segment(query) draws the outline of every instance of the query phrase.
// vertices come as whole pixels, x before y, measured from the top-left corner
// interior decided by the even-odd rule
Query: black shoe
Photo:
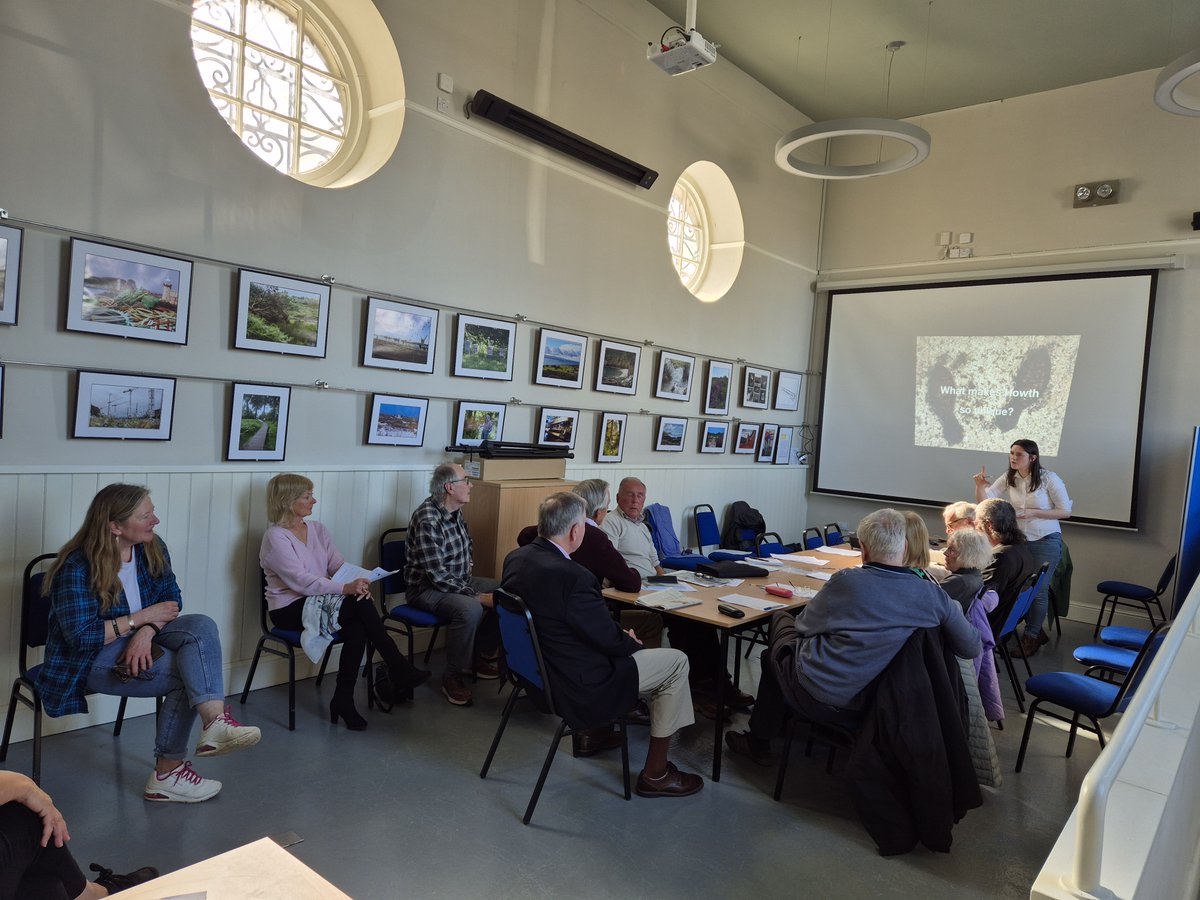
[[[577,732],[573,737],[573,752],[575,757],[589,757],[608,750],[622,746],[622,737],[620,733],[611,729],[611,726]]]
[[[111,869],[92,863],[89,867],[91,871],[98,872],[95,883],[103,887],[111,894],[127,889],[153,879],[159,877],[159,872],[156,868],[147,866],[130,873],[124,874],[115,873]]]
[[[624,717],[627,724],[631,725],[646,726],[648,727],[651,723],[650,713],[647,705],[644,700],[639,700],[637,705]]]
[[[335,695],[330,703],[330,722],[336,725],[339,717],[343,718],[348,729],[352,731],[361,731],[366,729],[368,723],[358,712],[351,698]]]
[[[724,740],[729,749],[736,754],[744,756],[748,758],[758,765],[768,767],[774,765],[774,759],[769,748],[761,749],[756,743],[749,732],[736,732],[730,731],[725,733]]]

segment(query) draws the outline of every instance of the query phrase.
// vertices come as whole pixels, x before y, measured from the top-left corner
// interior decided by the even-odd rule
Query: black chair
[[[1108,620],[1107,625],[1111,626],[1117,606],[1126,606],[1138,608],[1146,612],[1151,628],[1155,628],[1156,620],[1150,604],[1157,607],[1161,621],[1166,621],[1167,617],[1160,601],[1175,573],[1177,557],[1172,557],[1165,567],[1155,588],[1118,581],[1105,581],[1098,584],[1097,589],[1100,593],[1104,594],[1092,637],[1098,636],[1106,607],[1108,610]]]
[[[809,527],[804,530],[802,537],[802,542],[804,550],[812,550],[824,546],[825,542],[820,530],[815,527]]]
[[[846,542],[844,534],[845,531],[840,524],[835,522],[824,525],[824,542],[826,546],[836,546]]]
[[[790,553],[791,549],[784,544],[780,535],[775,532],[766,532],[755,536],[755,555],[759,557],[769,557],[773,555]]]
[[[263,652],[288,660],[289,710],[288,728],[295,731],[295,650],[302,647],[300,639],[302,631],[277,628],[270,624],[266,599],[266,573],[260,569],[260,618],[261,636],[256,647],[239,702],[246,703],[256,669]],[[339,632],[324,654],[315,684],[319,687],[323,679],[332,650],[341,640]]]
[[[503,711],[502,717],[480,773],[485,779],[516,702],[523,696],[530,697],[541,712],[559,717],[559,722],[522,821],[528,826],[562,738],[576,734],[578,729],[562,718],[555,707],[552,686],[549,681],[532,615],[522,599],[498,588],[493,595],[500,626],[507,676],[513,687]],[[622,740],[622,761],[625,801],[631,799],[628,746],[625,720],[617,719]]]
[[[795,733],[801,727],[807,725],[809,729],[805,755],[810,757],[816,742],[819,741],[828,747],[826,774],[832,774],[834,761],[838,750],[848,750],[852,748],[857,734],[848,727],[830,723],[820,723],[801,717],[793,710],[788,711],[789,716],[784,728],[785,738],[779,763],[773,798],[780,802]]]
[[[1027,691],[1035,698],[1030,706],[1015,770],[1020,773],[1036,713],[1040,711],[1044,715],[1071,724],[1065,757],[1071,757],[1078,728],[1083,727],[1097,735],[1102,750],[1106,743],[1099,721],[1124,710],[1162,643],[1169,624],[1164,622],[1154,627],[1150,637],[1139,651],[1123,682],[1119,684],[1075,672],[1059,672],[1043,673],[1029,679],[1026,684]],[[1069,710],[1070,716],[1043,708],[1043,704],[1050,704]],[[1080,724],[1081,717],[1086,718],[1092,727]]]
[[[19,675],[13,682],[0,750],[0,762],[6,761],[17,704],[23,704],[34,713],[33,753],[32,779],[40,786],[43,706],[36,685],[37,678],[42,664],[29,665],[28,651],[45,646],[48,635],[48,620],[52,605],[50,597],[42,594],[46,564],[56,558],[56,554],[43,554],[36,557],[25,567],[22,578],[22,595],[18,660]],[[121,696],[113,731],[114,737],[121,734],[128,698]]]
[[[1008,646],[1008,641],[1015,633],[1018,624],[1027,613],[1032,604],[1042,580],[1048,576],[1048,563],[1043,563],[1037,571],[1028,576],[997,638],[993,653],[999,654],[1007,672],[1021,712],[1025,711],[1024,696]],[[1022,657],[1029,677],[1033,674],[1027,657]]]
[[[416,628],[433,628],[432,633],[423,657],[424,662],[428,662],[441,626],[448,624],[449,620],[424,610],[408,605],[407,601],[388,606],[388,595],[405,593],[406,587],[405,569],[406,563],[406,527],[396,527],[384,531],[379,540],[379,558],[381,567],[396,574],[386,576],[381,582],[380,601],[384,624],[389,630],[407,636],[408,658],[413,660],[414,644],[414,632]]]

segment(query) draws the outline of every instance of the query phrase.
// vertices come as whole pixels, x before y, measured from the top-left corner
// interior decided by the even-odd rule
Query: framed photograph
[[[776,388],[774,406],[775,410],[796,411],[799,407],[803,378],[801,373],[786,371],[779,371],[776,376]]]
[[[17,305],[23,230],[14,226],[0,225],[0,325],[15,325],[17,320]]]
[[[419,447],[423,446],[429,399],[373,394],[367,432],[367,444]]]
[[[244,269],[239,271],[239,288],[234,348],[325,358],[330,296],[330,285]]]
[[[776,424],[764,424],[762,428],[758,451],[756,458],[756,462],[770,463],[774,461],[777,439],[780,426]]]
[[[588,337],[541,328],[539,336],[539,343],[533,381],[539,384],[569,388],[582,389],[583,383]]]
[[[738,423],[736,437],[733,452],[735,454],[754,454],[757,448],[760,426],[759,424],[743,423]]]
[[[501,440],[506,406],[501,404],[466,401],[459,401],[457,421],[453,443],[460,446],[478,446],[486,440]]]
[[[368,297],[364,346],[363,365],[406,371],[429,373],[433,371],[439,314],[437,310],[376,298]]]
[[[690,400],[693,373],[695,368],[695,357],[664,350],[660,354],[655,397],[684,401]]]
[[[574,449],[580,414],[578,410],[542,407],[540,411],[535,442],[541,446],[560,447]]]
[[[794,426],[780,427],[776,444],[776,451],[774,460],[774,464],[779,465],[789,465],[791,461]]]
[[[730,423],[726,421],[705,421],[702,426],[700,448],[700,453],[724,453],[726,449]]]
[[[771,374],[770,370],[758,368],[746,365],[744,371],[742,406],[752,408],[765,409],[769,407]]]
[[[154,440],[167,441],[171,436],[175,387],[175,378],[79,370],[73,437],[78,438]]]
[[[601,416],[598,432],[597,463],[613,462],[618,463],[622,462],[623,449],[627,427],[627,414],[604,412]]]
[[[186,345],[193,262],[79,239],[72,237],[67,309],[67,330]]]
[[[459,313],[457,317],[457,326],[454,356],[453,375],[457,376],[512,381],[513,373],[516,323]]]
[[[631,395],[636,394],[641,347],[601,339],[599,347],[595,389],[599,391]]]
[[[284,460],[290,397],[290,387],[271,385],[233,383],[227,459],[231,461],[246,460],[260,461],[267,460]]]
[[[704,415],[728,415],[730,411],[730,401],[733,378],[733,363],[714,360],[710,360],[708,364],[708,373],[706,383],[703,411]]]
[[[682,452],[688,420],[684,418],[677,418],[662,416],[659,421],[655,446],[656,451]]]

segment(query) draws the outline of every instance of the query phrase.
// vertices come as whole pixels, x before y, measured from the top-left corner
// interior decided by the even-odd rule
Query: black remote
[[[650,576],[646,579],[648,583],[657,584],[678,584],[678,577],[674,575],[656,575],[654,576]]]
[[[721,613],[730,617],[740,619],[745,617],[745,613],[742,609],[723,603],[718,603],[717,609]]]

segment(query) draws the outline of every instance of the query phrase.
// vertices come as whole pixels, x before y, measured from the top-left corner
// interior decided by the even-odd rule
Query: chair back
[[[265,571],[260,565],[259,569],[260,577],[260,589],[259,593],[260,605],[260,626],[263,634],[270,634],[272,630],[272,624],[269,620],[269,610],[266,596],[267,588],[267,580]]]
[[[768,532],[757,535],[755,541],[755,555],[759,557],[769,557],[776,554],[782,554],[790,552],[789,548],[784,545],[781,537],[778,533],[772,532]],[[771,538],[775,540],[768,540]]]
[[[1027,613],[1032,604],[1042,580],[1047,576],[1048,563],[1043,563],[1036,572],[1031,573],[1027,578],[1024,586],[1019,593],[998,636],[998,640],[1002,640],[1014,632],[1018,624]]]
[[[498,588],[493,593],[494,607],[498,617],[506,668],[519,686],[524,688],[544,712],[556,714],[551,688],[544,674],[546,670],[531,613],[523,600],[514,594]]]
[[[1177,561],[1177,556],[1173,556],[1167,564],[1158,582],[1155,593],[1155,597],[1161,597],[1164,593],[1169,585],[1175,573]]]
[[[845,542],[842,526],[835,522],[824,525],[824,543],[828,546],[834,546],[839,545]]]
[[[381,594],[385,597],[390,594],[403,593],[406,589],[406,527],[395,527],[384,531],[379,540],[379,565],[389,571],[397,570],[396,574],[387,576],[381,580]]]
[[[696,504],[693,511],[695,529],[700,553],[704,554],[705,548],[710,546],[719,547],[721,540],[720,531],[714,509],[710,504]]]
[[[43,594],[42,589],[45,577],[44,564],[56,558],[57,554],[42,554],[31,560],[24,570],[22,578],[22,599],[18,661],[20,675],[24,678],[29,668],[27,654],[27,650],[45,646],[48,638],[48,620],[52,605],[50,597]]]
[[[805,528],[803,535],[803,545],[806,550],[816,549],[824,545],[824,540],[820,530],[815,527]]]
[[[1106,715],[1125,710],[1132,698],[1134,692],[1140,683],[1164,640],[1171,623],[1164,622],[1158,624],[1151,632],[1131,666],[1125,680],[1114,698],[1111,710]]]

